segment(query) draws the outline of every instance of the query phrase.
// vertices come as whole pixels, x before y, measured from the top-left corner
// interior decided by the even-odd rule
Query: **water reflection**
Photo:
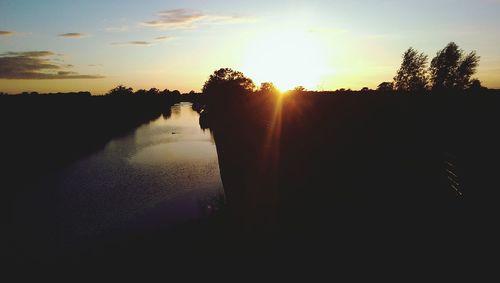
[[[73,164],[49,178],[43,186],[57,188],[57,221],[64,231],[63,237],[93,236],[108,231],[164,228],[174,224],[202,216],[206,211],[200,204],[223,193],[220,177],[216,148],[210,133],[200,129],[197,114],[188,102],[172,106],[171,112],[146,125],[141,126],[127,136],[111,141],[103,150]]]

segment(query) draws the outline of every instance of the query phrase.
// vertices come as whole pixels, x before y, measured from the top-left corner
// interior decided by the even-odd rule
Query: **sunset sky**
[[[137,89],[142,88],[177,89],[183,92],[200,91],[204,82],[215,69],[227,67],[239,70],[259,84],[264,81],[274,82],[280,89],[288,89],[298,85],[314,90],[331,90],[339,88],[359,89],[365,86],[375,88],[380,82],[391,81],[401,62],[401,54],[411,46],[427,54],[431,58],[450,41],[454,41],[467,52],[474,50],[482,57],[477,76],[487,87],[500,89],[500,0],[484,0],[358,1],[288,1],[274,0],[230,1],[226,0],[170,1],[103,0],[66,1],[0,0],[0,91],[11,93],[26,91],[50,92],[87,90],[95,94],[102,94],[120,83]]]

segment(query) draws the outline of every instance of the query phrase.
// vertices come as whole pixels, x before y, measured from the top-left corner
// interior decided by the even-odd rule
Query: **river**
[[[223,198],[223,190],[215,144],[211,132],[200,129],[198,113],[192,110],[190,103],[182,103],[171,106],[171,116],[163,116],[134,130],[125,136],[111,140],[102,150],[75,162],[43,179],[40,184],[39,193],[22,199],[22,203],[18,205],[19,218],[23,219],[25,234],[31,235],[30,240],[53,242],[49,245],[34,243],[38,246],[73,245],[82,241],[121,231],[131,233],[159,229],[167,229],[179,223],[183,223],[206,216],[211,212],[214,203]]]

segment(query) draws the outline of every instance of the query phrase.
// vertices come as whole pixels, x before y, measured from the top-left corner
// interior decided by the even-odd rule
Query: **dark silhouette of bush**
[[[379,84],[377,88],[377,91],[381,91],[385,92],[392,91],[394,90],[394,86],[393,82],[383,82]]]
[[[481,81],[478,79],[472,79],[469,88],[467,89],[473,91],[482,90],[487,90],[487,88],[483,86],[482,85]]]
[[[428,83],[427,72],[426,70],[427,66],[428,57],[424,54],[419,52],[411,47],[403,54],[403,61],[399,70],[394,78],[394,87],[399,91],[422,91],[426,89]]]
[[[450,90],[454,89],[459,90],[463,90],[471,87],[471,77],[476,71],[479,63],[480,57],[473,51],[466,55],[462,49],[459,49],[458,45],[453,42],[451,42],[443,49],[437,52],[436,56],[432,59],[429,71],[430,73],[432,84],[432,89],[437,90]]]

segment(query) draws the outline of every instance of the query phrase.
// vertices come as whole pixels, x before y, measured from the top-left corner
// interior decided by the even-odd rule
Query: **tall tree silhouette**
[[[426,54],[420,53],[416,50],[411,47],[403,54],[403,61],[399,70],[394,78],[394,86],[397,90],[402,91],[418,91],[425,90],[427,86],[428,82],[427,73],[426,69],[428,58]]]
[[[229,99],[238,95],[242,95],[251,93],[255,88],[255,86],[252,80],[244,76],[243,72],[236,71],[229,68],[222,68],[214,72],[205,83],[203,87],[203,92],[210,100]]]
[[[471,78],[476,71],[480,57],[473,51],[466,55],[462,49],[459,49],[458,45],[453,42],[451,42],[443,49],[437,52],[436,56],[432,59],[430,69],[432,87],[434,90],[453,89],[457,89],[462,90],[470,87],[472,83]]]

